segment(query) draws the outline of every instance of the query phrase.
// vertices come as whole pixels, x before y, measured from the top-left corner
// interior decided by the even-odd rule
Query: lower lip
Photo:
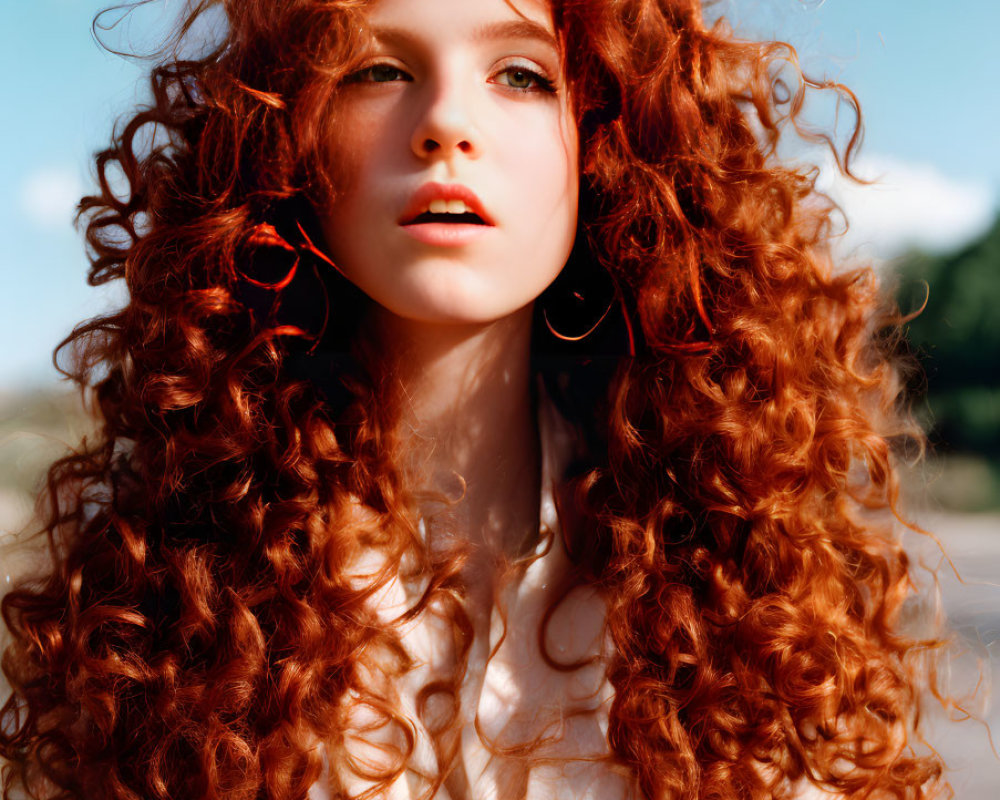
[[[493,227],[488,225],[456,223],[423,223],[419,224],[410,224],[401,226],[406,233],[417,240],[430,245],[445,247],[456,247],[468,244],[478,239],[487,233]]]

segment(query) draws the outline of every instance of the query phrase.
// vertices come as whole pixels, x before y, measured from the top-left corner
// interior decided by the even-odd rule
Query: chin
[[[510,317],[530,305],[530,300],[519,306],[501,306],[481,300],[471,299],[465,302],[449,302],[410,304],[388,309],[396,316],[418,323],[448,325],[487,325]]]
[[[502,290],[476,281],[465,282],[455,275],[451,280],[428,287],[413,287],[413,292],[396,292],[392,296],[374,300],[395,315],[404,319],[429,324],[464,325],[484,325],[509,317],[531,305],[534,294],[525,296],[505,294]]]

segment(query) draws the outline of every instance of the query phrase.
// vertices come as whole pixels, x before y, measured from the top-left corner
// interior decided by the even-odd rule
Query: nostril
[[[426,155],[445,149],[440,141],[430,138],[425,138],[420,145],[419,153]],[[454,143],[453,148],[458,150],[466,154],[472,153],[474,149],[472,143],[467,139],[463,139]]]

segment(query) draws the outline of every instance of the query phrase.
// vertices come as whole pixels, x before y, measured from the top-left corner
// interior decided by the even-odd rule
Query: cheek
[[[561,206],[569,195],[575,203],[578,180],[578,149],[575,132],[568,130],[550,120],[544,120],[538,126],[518,129],[509,140],[519,146],[512,147],[506,156],[511,174],[520,174],[527,188],[525,200]]]
[[[518,187],[518,203],[521,209],[520,216],[527,228],[532,230],[536,240],[533,246],[555,261],[568,254],[574,240],[577,226],[579,182],[578,165],[578,148],[575,130],[568,130],[548,119],[547,124],[523,130],[512,141],[525,143],[508,155],[508,167],[506,174],[519,176]],[[552,265],[557,273],[562,268],[562,263]]]
[[[495,175],[504,196],[508,197],[525,247],[539,253],[557,248],[567,226],[575,230],[578,186],[577,146],[575,132],[561,125],[556,109],[545,113],[505,119],[491,131],[491,144],[498,157]]]
[[[353,260],[352,256],[355,252],[368,250],[374,235],[369,229],[370,210],[377,206],[371,191],[378,182],[378,176],[372,172],[378,164],[376,131],[363,120],[354,120],[351,124],[342,126],[330,143],[330,165],[328,171],[332,181],[334,194],[323,210],[324,226],[328,247],[334,259],[347,265]]]
[[[328,171],[336,191],[334,202],[338,205],[351,205],[372,183],[372,178],[369,174],[374,166],[380,162],[379,151],[387,146],[384,140],[388,126],[381,115],[353,104],[339,109],[331,128],[332,132],[327,142],[328,152]]]

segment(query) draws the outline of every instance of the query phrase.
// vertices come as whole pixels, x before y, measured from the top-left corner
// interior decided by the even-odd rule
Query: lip
[[[411,229],[428,228],[477,228],[482,229],[496,225],[478,197],[470,188],[460,184],[445,184],[430,182],[421,186],[412,196],[400,216],[397,224]],[[424,223],[413,226],[413,222],[427,207],[433,200],[462,200],[471,210],[483,220],[484,225],[477,225],[450,223]]]
[[[491,230],[491,226],[478,224],[460,223],[444,223],[433,222],[401,226],[402,230],[408,235],[419,241],[430,245],[444,247],[456,247],[468,244],[483,236]]]

